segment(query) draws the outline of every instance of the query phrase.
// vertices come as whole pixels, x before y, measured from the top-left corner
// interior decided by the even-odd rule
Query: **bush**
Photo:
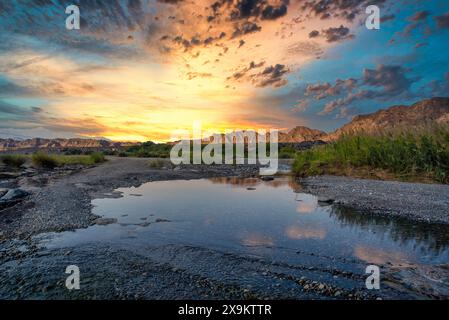
[[[151,160],[149,163],[150,168],[155,168],[159,169],[163,167],[164,167],[165,163],[163,160],[159,159],[153,159],[155,160]]]
[[[338,140],[327,145],[316,147],[310,150],[299,152],[296,157],[292,170],[298,175],[337,174],[344,174],[355,169],[382,170],[397,178],[404,180],[431,180],[445,183],[449,182],[449,127],[435,127],[433,128],[417,128],[413,131],[398,131],[375,135],[366,135],[362,134],[350,136],[345,136]]]
[[[279,154],[279,158],[282,159],[294,159],[295,156],[297,151],[292,147],[291,146],[287,146],[280,149]]]
[[[104,154],[100,152],[92,152],[94,153],[90,154],[90,157],[94,163],[101,163],[106,161]]]
[[[26,162],[27,158],[25,156],[15,154],[17,155],[4,155],[0,157],[0,159],[5,165],[18,168],[22,166]]]
[[[33,165],[39,167],[48,169],[52,169],[58,166],[58,162],[56,158],[53,156],[45,153],[41,151],[38,152],[32,155],[32,161]]]

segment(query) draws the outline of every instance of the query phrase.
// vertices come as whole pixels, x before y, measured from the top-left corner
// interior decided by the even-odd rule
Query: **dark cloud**
[[[287,6],[284,4],[281,5],[277,7],[275,7],[271,5],[266,6],[263,10],[262,13],[262,19],[273,20],[283,16],[287,13]]]
[[[338,78],[333,86],[328,82],[315,84],[311,84],[306,87],[305,96],[313,96],[316,100],[320,100],[324,99],[328,97],[337,96],[341,94],[347,92],[351,92],[355,88],[357,84],[357,80],[352,78],[343,80]]]
[[[442,29],[447,28],[449,28],[449,12],[446,12],[446,13],[440,16],[436,16],[435,19],[437,23],[438,28]]]
[[[36,113],[41,113],[42,109],[37,107],[33,107],[24,109],[24,108],[11,104],[4,101],[0,100],[0,114],[6,114],[10,116],[17,117],[31,116]]]
[[[356,16],[364,12],[365,8],[369,5],[381,5],[387,1],[385,0],[310,0],[308,1],[304,1],[302,8],[305,10],[309,10],[312,15],[320,17],[322,19],[327,19],[333,17],[340,17],[345,19],[350,22],[354,20]]]
[[[346,117],[357,111],[357,108],[351,106],[354,102],[367,99],[385,101],[401,97],[411,97],[410,86],[419,79],[410,79],[405,75],[409,70],[397,65],[388,65],[380,64],[374,69],[364,69],[362,77],[358,79],[351,78],[347,79],[337,79],[334,84],[328,82],[312,84],[309,84],[304,91],[304,96],[312,98],[316,100],[326,100],[323,110],[318,114],[323,115],[327,115],[338,110],[339,114],[336,117]],[[434,87],[440,91],[445,88],[443,82],[434,83]]]
[[[270,86],[279,87],[283,86],[287,84],[287,80],[282,77],[289,71],[285,65],[279,64],[275,64],[277,65],[267,67],[260,73],[253,76],[253,82],[256,86],[261,87],[265,87]]]
[[[253,22],[245,22],[240,25],[236,24],[232,36],[232,38],[234,38],[251,33],[257,32],[261,31],[262,28],[260,26]]]
[[[413,16],[409,17],[409,20],[412,21],[418,21],[425,20],[429,15],[430,17],[430,12],[426,10],[422,11],[420,11],[416,12]]]
[[[318,30],[314,30],[309,33],[309,38],[313,38],[318,37],[320,33],[319,32]]]
[[[265,0],[238,0],[234,1],[228,0],[218,0],[211,5],[211,8],[214,14],[206,18],[210,21],[221,15],[227,16],[232,20],[246,20],[253,18],[264,20],[274,20],[286,15],[288,10],[289,0],[280,0],[278,4],[269,3]]]
[[[382,87],[385,94],[396,95],[408,90],[413,82],[413,80],[407,79],[406,74],[407,70],[400,66],[394,66],[396,65],[389,66],[381,64],[375,69],[365,69],[363,73],[363,80],[364,84],[371,86],[378,87]]]
[[[243,77],[251,70],[262,67],[265,63],[264,61],[263,61],[259,63],[255,63],[253,60],[249,65],[249,66],[242,69],[236,72],[230,77],[227,78],[228,80],[232,78],[237,80]]]
[[[330,28],[323,30],[323,34],[327,41],[328,42],[335,42],[353,38],[354,36],[350,34],[350,32],[349,28],[345,27],[342,24],[340,27],[334,28]]]

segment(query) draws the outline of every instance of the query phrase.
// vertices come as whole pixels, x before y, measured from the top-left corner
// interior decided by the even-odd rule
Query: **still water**
[[[345,268],[351,269],[350,263],[400,266],[412,264],[427,265],[447,264],[449,260],[449,235],[446,228],[364,214],[334,205],[322,205],[315,196],[301,192],[301,186],[288,176],[265,182],[256,178],[244,179],[228,177],[198,180],[166,181],[146,183],[139,187],[117,189],[122,197],[93,200],[94,213],[105,218],[114,218],[117,222],[107,225],[96,225],[85,229],[53,235],[44,241],[47,247],[64,247],[75,246],[85,243],[101,243],[120,244],[129,249],[145,251],[145,247],[163,245],[186,245],[240,254],[247,254],[292,264],[313,265],[345,264]]]

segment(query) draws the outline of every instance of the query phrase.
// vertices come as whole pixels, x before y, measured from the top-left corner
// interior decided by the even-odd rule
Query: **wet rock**
[[[256,190],[257,189],[253,187],[249,187],[245,189],[251,191]]]
[[[274,180],[274,177],[270,176],[261,176],[260,180],[261,179],[263,181],[270,181]]]
[[[29,193],[19,188],[15,188],[17,189],[12,189],[8,190],[0,199],[0,203],[1,202],[15,201],[23,198],[29,195]]]
[[[172,222],[170,220],[158,218],[158,219],[155,220],[156,223],[168,222]]]
[[[321,203],[330,204],[334,203],[334,199],[327,197],[320,196],[319,198],[318,196],[318,202]]]
[[[94,219],[94,223],[98,225],[107,225],[117,223],[117,219],[113,218],[99,218],[95,220]]]

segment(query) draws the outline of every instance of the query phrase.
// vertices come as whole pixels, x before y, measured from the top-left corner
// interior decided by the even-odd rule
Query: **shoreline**
[[[416,222],[449,225],[449,185],[376,180],[355,178],[344,176],[334,176],[325,175],[321,176],[315,176],[298,179],[304,188],[304,192],[310,193],[327,199],[337,204],[353,208],[359,211],[363,214],[369,214],[382,216],[392,218],[404,218]]]

